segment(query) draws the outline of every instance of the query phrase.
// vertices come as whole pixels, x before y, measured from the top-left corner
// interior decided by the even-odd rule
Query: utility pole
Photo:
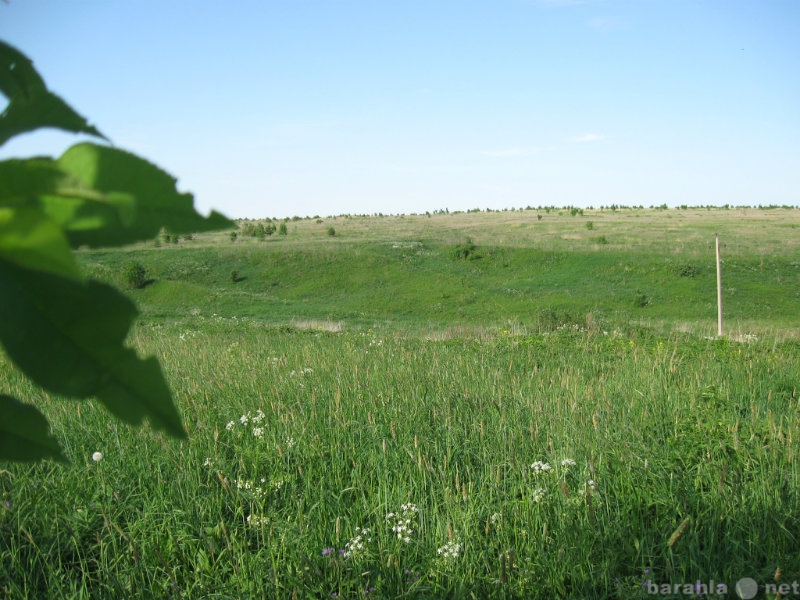
[[[716,234],[716,262],[717,284],[718,323],[718,337],[723,337],[723,319],[722,296],[721,270],[720,249],[719,234]]]

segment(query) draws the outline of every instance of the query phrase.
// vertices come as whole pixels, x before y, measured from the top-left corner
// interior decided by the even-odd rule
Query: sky
[[[800,0],[6,0],[0,3],[0,37],[30,57],[50,88],[99,128],[114,145],[150,159],[178,179],[178,190],[192,192],[199,212],[215,209],[232,218],[423,213],[427,211],[564,206],[657,205],[800,205]],[[53,131],[40,131],[13,139],[0,149],[0,157],[59,154],[84,137]]]

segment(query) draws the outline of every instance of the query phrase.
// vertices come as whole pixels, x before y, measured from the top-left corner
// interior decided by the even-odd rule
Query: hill
[[[134,261],[145,266],[151,284],[131,292],[147,318],[174,321],[198,315],[249,318],[273,324],[314,323],[337,328],[353,326],[399,328],[427,333],[466,330],[479,333],[504,328],[540,330],[564,325],[600,329],[635,326],[716,334],[715,234],[721,236],[726,333],[733,336],[772,332],[792,338],[800,334],[800,208],[690,208],[596,210],[544,209],[392,216],[344,216],[286,220],[287,235],[273,234],[262,239],[244,235],[245,221],[233,241],[230,231],[201,235],[171,243],[160,241],[121,250],[80,252],[81,259],[92,276],[121,283],[122,265]]]

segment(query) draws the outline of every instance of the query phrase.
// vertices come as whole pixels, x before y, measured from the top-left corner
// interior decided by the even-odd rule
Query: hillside
[[[734,335],[774,331],[793,338],[800,334],[800,209],[713,209],[535,210],[399,216],[349,216],[287,220],[287,234],[258,239],[240,234],[234,242],[227,231],[172,243],[152,243],[123,250],[81,252],[81,259],[92,276],[121,283],[122,265],[135,260],[145,266],[151,282],[143,289],[130,291],[148,319],[179,320],[197,316],[247,317],[270,323],[326,322],[329,326],[396,327],[428,332],[463,326],[479,331],[501,328],[543,329],[565,325],[604,329],[634,324],[665,330],[681,329],[709,336],[716,332],[716,282],[714,236],[718,233],[722,241],[724,306],[727,334]]]

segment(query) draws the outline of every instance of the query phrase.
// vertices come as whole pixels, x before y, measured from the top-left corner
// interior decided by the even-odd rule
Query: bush
[[[330,226],[327,230],[327,235],[333,237],[336,235],[336,232],[334,227]]]
[[[699,276],[701,271],[699,267],[690,264],[686,264],[679,267],[677,272],[680,277],[684,277],[693,278]]]
[[[633,303],[635,307],[639,308],[643,308],[648,306],[651,302],[650,298],[646,294],[640,290],[637,290],[635,293]]]
[[[454,248],[451,254],[451,258],[454,260],[474,260],[480,258],[477,247],[474,243],[472,239],[468,237],[464,243],[459,245]]]
[[[144,287],[146,283],[146,269],[140,262],[129,262],[124,266],[123,276],[124,282],[127,289],[140,289]]]
[[[281,223],[279,226],[278,230],[278,234],[286,236],[288,232],[287,227],[285,223]]]

